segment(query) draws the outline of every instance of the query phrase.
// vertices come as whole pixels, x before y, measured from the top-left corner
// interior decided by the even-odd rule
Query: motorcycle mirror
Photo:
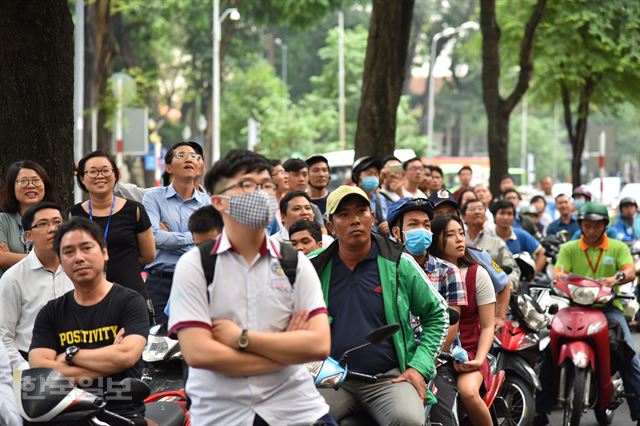
[[[374,344],[378,344],[388,339],[400,329],[400,325],[397,323],[393,323],[377,328],[373,330],[368,334],[366,339],[369,343]]]
[[[449,319],[449,326],[457,324],[459,321],[460,316],[458,312],[455,310],[449,307],[448,309]]]
[[[557,304],[553,304],[549,306],[548,311],[549,314],[554,315],[558,312],[559,308]]]
[[[390,337],[400,329],[400,325],[397,323],[393,323],[375,329],[370,332],[369,333],[366,338],[367,342],[363,344],[345,351],[339,361],[339,364],[344,367],[346,365],[346,361],[350,353],[368,346],[372,344],[378,344],[384,341]]]

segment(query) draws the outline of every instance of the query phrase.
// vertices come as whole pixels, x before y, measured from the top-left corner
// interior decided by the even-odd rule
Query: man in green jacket
[[[339,360],[345,350],[362,344],[368,332],[386,324],[399,323],[402,327],[390,340],[349,354],[348,365],[350,370],[367,374],[396,374],[398,378],[373,384],[347,379],[339,390],[325,389],[320,391],[330,406],[330,413],[338,420],[362,410],[380,424],[393,425],[421,425],[425,423],[424,402],[434,403],[435,399],[427,389],[427,383],[435,372],[435,359],[446,336],[448,325],[447,304],[430,283],[424,271],[409,254],[403,252],[403,245],[371,232],[375,221],[366,193],[357,187],[341,186],[330,194],[327,200],[327,227],[337,238],[328,248],[311,253],[310,258],[320,278],[331,322],[332,348],[331,356]],[[410,314],[420,318],[423,332],[417,343],[410,322]]]

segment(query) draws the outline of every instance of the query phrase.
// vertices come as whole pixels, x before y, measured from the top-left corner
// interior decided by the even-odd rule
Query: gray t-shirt
[[[23,230],[21,224],[21,216],[17,213],[0,213],[0,243],[5,243],[9,246],[9,251],[13,253],[29,253],[31,244],[23,241]],[[4,269],[0,269],[0,277],[4,273]]]

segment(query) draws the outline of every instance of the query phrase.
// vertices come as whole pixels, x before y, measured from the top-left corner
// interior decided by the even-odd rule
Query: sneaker
[[[536,414],[533,421],[533,425],[536,426],[545,426],[549,424],[548,418],[547,414],[543,413],[536,413]]]

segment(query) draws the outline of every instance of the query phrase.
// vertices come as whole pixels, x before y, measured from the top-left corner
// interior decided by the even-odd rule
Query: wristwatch
[[[619,271],[615,273],[614,277],[617,282],[623,282],[626,276],[624,272],[620,271]]]
[[[237,345],[239,350],[244,350],[249,346],[248,329],[243,329],[241,334],[237,341]]]
[[[71,366],[75,365],[73,362],[73,358],[77,353],[79,350],[78,346],[73,345],[68,347],[65,350],[65,360],[68,365]]]

